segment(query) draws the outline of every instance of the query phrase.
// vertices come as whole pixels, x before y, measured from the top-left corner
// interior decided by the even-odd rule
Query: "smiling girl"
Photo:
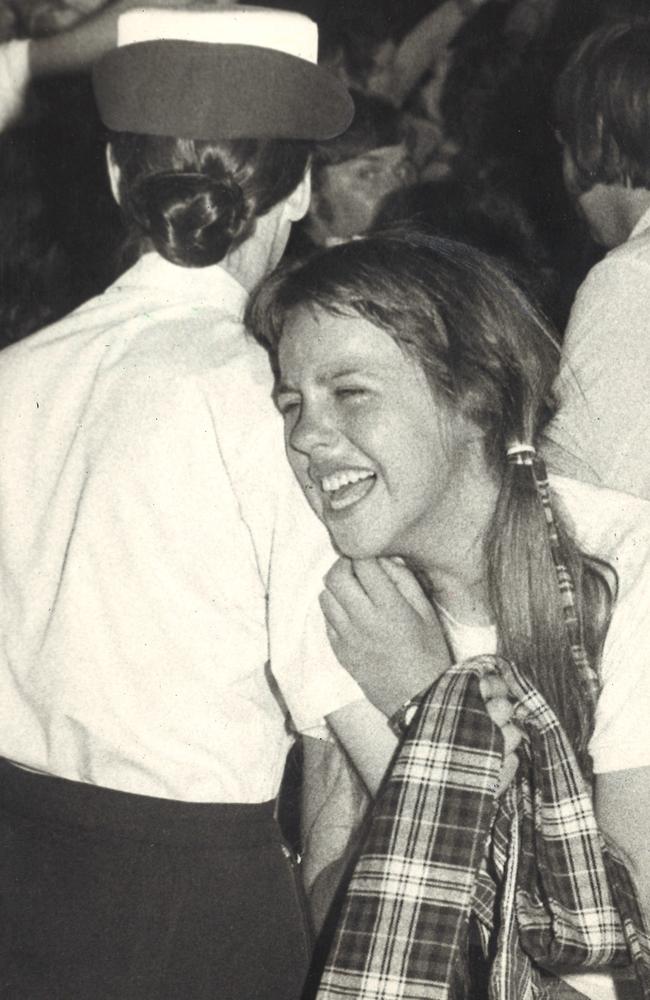
[[[537,452],[544,427],[555,412],[551,389],[559,352],[553,333],[518,288],[488,257],[464,245],[409,233],[390,233],[331,248],[299,267],[273,276],[257,295],[253,324],[271,346],[278,374],[277,403],[283,415],[288,458],[311,506],[326,525],[343,559],[328,578],[322,603],[333,648],[379,710],[388,715],[404,696],[428,688],[448,664],[426,611],[415,612],[394,587],[396,556],[414,572],[435,607],[453,661],[496,652],[514,665],[559,720],[592,793],[600,831],[626,856],[646,918],[650,911],[650,857],[646,834],[650,820],[650,742],[647,736],[650,684],[645,641],[650,631],[647,595],[650,582],[650,507],[634,498],[547,474]],[[381,742],[381,722],[358,705],[329,719],[367,780],[369,748]],[[614,997],[610,974],[575,977],[572,984],[589,997]],[[374,760],[374,788],[389,760],[384,751]]]

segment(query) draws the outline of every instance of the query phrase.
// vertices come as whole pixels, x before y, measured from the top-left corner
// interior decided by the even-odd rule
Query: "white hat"
[[[317,65],[318,34],[316,23],[299,13],[241,5],[217,10],[193,7],[178,9],[139,8],[123,13],[118,20],[118,47],[102,58],[93,70],[94,89],[101,118],[112,130],[200,139],[233,138],[286,138],[320,140],[338,135],[348,127],[353,114],[353,103],[341,82]]]

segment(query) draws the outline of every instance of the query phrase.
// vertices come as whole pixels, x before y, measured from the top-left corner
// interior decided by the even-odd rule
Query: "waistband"
[[[203,846],[212,850],[254,847],[279,841],[282,837],[274,815],[275,801],[258,804],[187,802],[140,795],[24,770],[0,757],[0,809],[16,818],[39,826],[75,828],[88,834],[177,845]]]

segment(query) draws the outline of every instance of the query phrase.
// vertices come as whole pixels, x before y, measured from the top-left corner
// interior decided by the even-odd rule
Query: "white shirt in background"
[[[612,251],[590,271],[578,292],[569,319],[563,344],[560,371],[554,387],[559,401],[559,411],[546,432],[545,456],[551,470],[650,499],[650,209],[639,221],[626,242]]]

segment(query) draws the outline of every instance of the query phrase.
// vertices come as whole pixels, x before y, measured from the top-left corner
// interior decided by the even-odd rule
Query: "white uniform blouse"
[[[30,768],[126,791],[185,800],[258,802],[276,795],[291,737],[286,716],[290,704],[296,726],[312,731],[328,713],[361,696],[358,687],[334,661],[316,603],[323,576],[334,558],[326,536],[295,485],[284,454],[281,423],[271,400],[272,381],[266,354],[246,333],[241,322],[247,293],[220,267],[185,270],[149,253],[103,294],[57,324],[0,353],[0,754]]]

